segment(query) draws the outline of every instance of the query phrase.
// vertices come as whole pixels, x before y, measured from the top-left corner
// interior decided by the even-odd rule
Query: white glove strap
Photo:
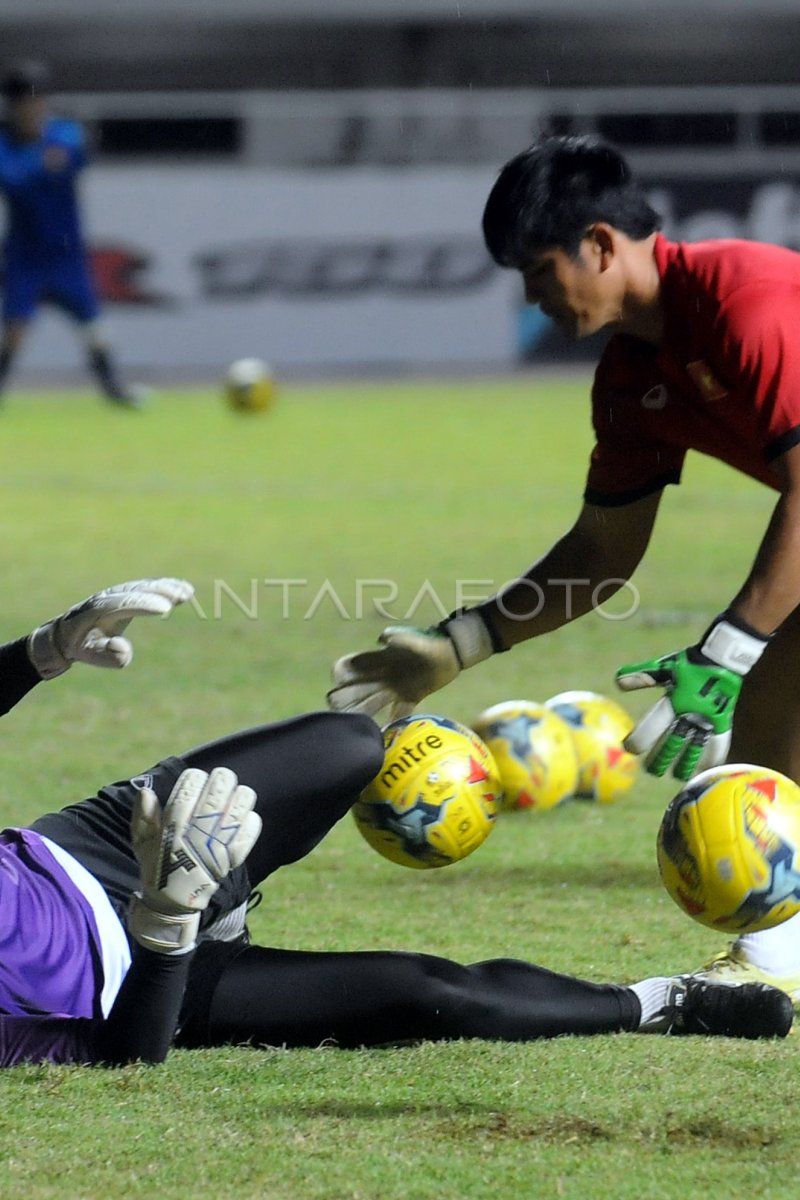
[[[441,627],[453,642],[462,670],[471,667],[489,658],[493,653],[492,639],[484,621],[477,610],[468,610],[455,617],[442,623]]]
[[[129,904],[127,916],[127,926],[129,934],[144,948],[160,953],[184,952],[192,948],[196,941],[199,929],[200,914],[192,912],[168,914],[151,909],[139,893],[133,893]]]
[[[704,655],[715,663],[743,676],[752,668],[761,656],[769,640],[755,636],[740,629],[725,619],[721,619],[712,627],[699,648]]]
[[[55,641],[55,633],[56,623],[51,621],[44,625],[36,628],[29,636],[27,646],[28,656],[32,664],[43,680],[51,679],[67,671],[71,665],[58,648]]]

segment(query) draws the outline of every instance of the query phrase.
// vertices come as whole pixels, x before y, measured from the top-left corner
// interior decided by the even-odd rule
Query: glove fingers
[[[161,811],[157,796],[151,789],[145,788],[137,792],[133,805],[131,819],[131,838],[134,851],[138,858],[139,851],[145,844],[161,838]]]
[[[220,867],[225,867],[225,873],[242,864],[252,849],[261,831],[262,825],[261,817],[253,811],[257,800],[257,794],[250,786],[238,785],[228,800],[223,815],[219,818],[215,833],[215,842],[219,843],[217,860]],[[223,861],[227,853],[227,868]]]
[[[331,673],[333,685],[345,685],[361,678],[361,672],[356,661],[362,659],[366,653],[370,654],[375,652],[359,652],[343,656],[334,662]]]
[[[657,658],[624,665],[619,668],[615,675],[615,681],[620,689],[626,691],[655,686],[664,686],[673,685],[675,681],[674,664],[674,656],[668,655]]]
[[[627,751],[635,755],[641,755],[652,751],[655,746],[659,743],[675,720],[675,711],[668,697],[664,696],[655,703],[643,716],[624,740],[624,746]]]
[[[706,743],[701,757],[698,762],[695,770],[695,774],[720,765],[726,762],[730,746],[731,738],[730,731],[718,734],[712,734]]]
[[[389,713],[389,721],[391,722],[409,717],[413,712],[416,706],[413,702],[396,700],[391,705]]]
[[[187,768],[181,775],[175,785],[165,806],[163,817],[163,825],[172,824],[174,831],[174,840],[181,838],[193,814],[203,792],[208,778],[205,772],[197,768]]]
[[[94,624],[108,635],[120,634],[135,616],[166,616],[176,606],[191,598],[194,592],[193,586],[186,581],[166,578],[157,580],[145,580],[119,585],[99,593],[79,607],[78,613],[88,607],[94,615]]]
[[[645,766],[648,773],[660,777],[664,776],[684,746],[684,740],[683,735],[677,733],[671,728],[667,733],[653,748],[645,760]]]
[[[136,616],[164,616],[172,611],[173,605],[165,596],[156,593],[137,591],[118,596],[101,596],[93,606],[95,623],[108,631],[115,627],[115,623],[119,623],[118,627],[123,628]]]
[[[637,691],[641,688],[667,688],[675,682],[674,672],[665,667],[659,667],[651,671],[634,671],[630,674],[622,674],[616,673],[615,682],[620,691]]]
[[[349,711],[353,705],[357,704],[361,698],[371,695],[375,690],[374,684],[342,684],[332,688],[327,692],[326,697],[329,707],[338,711]]]
[[[257,795],[254,789],[249,786],[237,783],[226,805],[226,818],[242,823],[248,813],[254,809],[257,799]]]
[[[243,786],[239,789],[236,775],[229,768],[217,767],[210,773],[192,812],[184,837],[185,843],[212,877],[219,881],[227,875],[231,865],[231,847],[240,834],[243,817],[251,810],[256,798],[252,789]]]
[[[228,845],[228,853],[230,870],[240,866],[246,859],[258,839],[262,829],[262,820],[256,812],[248,810],[242,816],[238,833]]]
[[[377,640],[382,646],[387,647],[393,644],[402,644],[407,645],[419,642],[420,637],[431,637],[431,633],[414,626],[406,625],[392,625],[387,627],[382,631]]]
[[[384,682],[398,671],[424,661],[430,653],[430,645],[437,641],[429,635],[413,627],[391,626],[382,632],[378,640],[382,644],[382,649],[363,651],[345,656],[333,664],[332,677],[334,684],[342,684],[365,681]]]
[[[654,686],[656,681],[651,673],[640,672],[636,672],[629,674],[622,674],[619,671],[615,676],[615,683],[620,690],[627,691],[631,691]]]
[[[332,678],[334,685],[364,682],[383,682],[395,666],[395,656],[390,648],[358,652],[341,658],[333,665]]]
[[[228,768],[219,766],[215,768],[210,772],[198,797],[192,815],[193,819],[229,812],[233,802],[235,792],[238,786],[238,779],[234,772]]]
[[[373,717],[384,708],[398,698],[391,689],[371,683],[355,683],[333,688],[327,694],[328,705],[334,710],[345,712],[361,712]]]
[[[649,773],[659,776],[664,775],[671,766],[671,772],[676,779],[685,782],[697,774],[712,736],[710,726],[701,718],[693,714],[686,714],[678,717],[668,732],[654,748],[646,761],[646,766]],[[720,735],[724,742],[725,735]]]
[[[149,593],[163,596],[174,606],[185,603],[193,597],[195,590],[194,586],[187,580],[170,577],[163,577],[146,581],[147,585],[146,589]]]
[[[705,748],[705,741],[689,741],[676,759],[673,769],[673,774],[676,779],[686,782],[697,773],[698,766]]]
[[[158,616],[163,617],[171,613],[174,606],[172,602],[162,595],[156,593],[136,591],[120,597],[102,597],[93,607],[92,612],[94,629],[109,637],[116,637],[124,632],[135,617]],[[93,630],[89,632],[86,640],[91,638]]]
[[[129,593],[138,592],[149,592],[161,595],[174,605],[183,603],[190,599],[194,593],[194,586],[186,580],[170,577],[161,577],[154,579],[144,579],[125,582],[121,584],[112,586],[97,594],[92,600],[97,601],[108,596],[119,598]]]
[[[133,645],[128,639],[119,636],[107,637],[99,629],[94,629],[87,634],[82,649],[80,660],[91,665],[113,669],[121,669],[129,665],[133,658]]]

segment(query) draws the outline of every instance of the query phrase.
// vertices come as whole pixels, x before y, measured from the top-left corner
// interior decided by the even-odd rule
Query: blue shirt
[[[51,118],[46,123],[41,138],[34,142],[18,142],[7,129],[0,129],[0,188],[7,202],[7,223],[5,248],[7,257],[40,265],[56,256],[70,257],[84,253],[76,185],[77,177],[86,160],[82,130],[78,124],[70,120]]]

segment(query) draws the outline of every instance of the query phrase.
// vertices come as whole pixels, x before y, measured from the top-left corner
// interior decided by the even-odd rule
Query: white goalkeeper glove
[[[452,682],[462,670],[477,664],[501,649],[479,611],[471,609],[447,618],[438,625],[425,629],[408,626],[390,626],[381,633],[378,640],[384,648],[344,656],[334,664],[332,672],[333,687],[327,694],[329,706],[339,711],[364,713],[373,717],[388,706],[390,720],[408,716],[425,697]]]
[[[261,831],[261,818],[252,810],[257,798],[252,788],[238,784],[236,775],[227,768],[216,768],[209,774],[193,767],[183,771],[163,809],[152,789],[142,788],[135,801],[130,825],[133,849],[140,866],[141,890],[131,897],[127,921],[129,933],[141,946],[164,954],[190,950],[197,937],[200,915],[224,878],[245,860]]]
[[[30,661],[42,679],[50,679],[67,671],[73,663],[78,661],[95,666],[120,669],[127,666],[133,658],[133,648],[130,641],[122,635],[133,617],[146,615],[165,616],[176,606],[189,600],[195,592],[193,586],[185,580],[168,578],[131,581],[113,586],[95,594],[34,630],[28,639],[27,650]]]

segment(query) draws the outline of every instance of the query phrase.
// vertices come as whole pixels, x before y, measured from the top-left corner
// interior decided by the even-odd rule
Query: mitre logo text
[[[442,741],[440,737],[434,734],[428,734],[425,738],[421,739],[414,744],[405,743],[402,747],[402,753],[398,755],[393,747],[393,764],[381,774],[381,781],[384,786],[388,786],[402,776],[415,765],[424,761],[430,750],[439,750],[442,746]]]

